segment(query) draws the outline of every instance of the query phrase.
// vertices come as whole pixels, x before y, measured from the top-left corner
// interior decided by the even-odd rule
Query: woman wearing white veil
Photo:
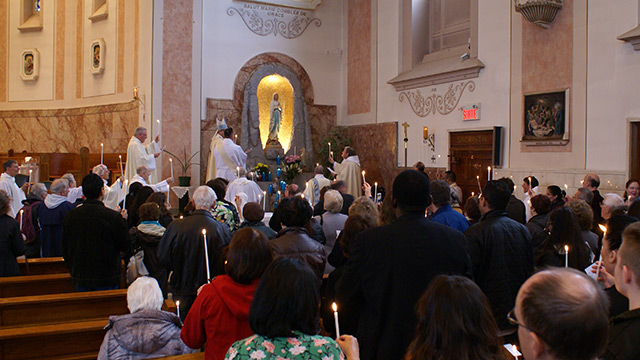
[[[278,93],[273,93],[272,100],[270,104],[270,112],[269,135],[268,140],[278,141],[278,134],[280,129],[282,116],[282,108],[279,99]]]

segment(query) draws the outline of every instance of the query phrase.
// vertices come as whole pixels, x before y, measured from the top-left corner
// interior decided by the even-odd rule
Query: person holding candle
[[[42,241],[41,226],[38,213],[40,208],[44,206],[44,201],[48,195],[48,191],[46,187],[42,182],[33,184],[22,209],[21,209],[17,218],[21,224],[20,229],[25,238],[24,242],[26,246],[25,255],[28,258],[36,258],[41,257],[41,247]]]
[[[343,199],[340,193],[336,190],[328,190],[324,196],[324,207],[326,211],[322,215],[314,217],[315,221],[321,225],[326,241],[324,245],[324,248],[327,255],[331,253],[336,242],[338,232],[342,231],[343,228],[348,216],[340,213],[343,205]],[[335,268],[328,263],[327,263],[324,270],[324,274],[330,274]]]
[[[110,316],[108,325],[105,327],[106,333],[98,356],[98,360],[123,359],[144,359],[186,354],[195,352],[181,341],[180,336],[181,324],[179,319],[175,314],[161,310],[164,300],[161,291],[156,280],[150,277],[140,277],[133,282],[127,290],[127,306],[131,314]]]
[[[205,347],[205,360],[219,360],[223,359],[228,349],[234,342],[254,334],[249,325],[249,309],[262,275],[273,259],[268,240],[263,233],[255,229],[247,228],[236,232],[231,240],[226,257],[227,261],[225,267],[227,274],[216,276],[211,283],[202,287],[186,319],[181,333],[181,337],[185,344],[194,349]]]
[[[430,183],[430,191],[432,202],[428,209],[433,213],[430,219],[441,224],[448,226],[461,232],[464,232],[470,225],[465,217],[451,207],[451,191],[448,184],[442,180],[432,180]]]
[[[549,211],[551,202],[547,196],[540,194],[534,196],[530,199],[531,205],[532,218],[525,225],[529,231],[532,237],[532,243],[535,254],[549,235],[549,231],[547,227]]]
[[[487,299],[480,288],[470,279],[458,276],[439,275],[432,281],[427,290],[417,303],[417,313],[418,321],[416,335],[403,360],[436,359],[450,359],[509,360],[510,356],[504,347],[498,334],[498,328]]]
[[[543,268],[549,266],[565,267],[565,246],[569,246],[568,263],[569,267],[580,270],[584,269],[592,263],[591,259],[592,255],[589,247],[584,240],[575,215],[571,209],[564,207],[560,207],[550,213],[547,222],[547,228],[550,234],[541,245],[536,255],[535,262],[536,268]]]
[[[193,213],[181,220],[173,221],[167,228],[158,247],[158,254],[160,263],[169,272],[173,271],[170,282],[173,298],[180,301],[180,315],[183,320],[187,315],[196,297],[197,289],[202,285],[208,282],[202,230],[206,229],[206,234],[209,264],[209,273],[213,277],[224,273],[223,249],[228,245],[231,238],[231,234],[227,227],[214,219],[210,212],[217,196],[209,186],[200,186],[194,191],[191,201],[195,209]]]
[[[207,173],[207,180],[218,178],[223,178],[229,181],[232,181],[237,178],[236,168],[246,168],[247,153],[251,151],[251,149],[244,151],[241,146],[234,143],[232,139],[233,133],[233,128],[227,126],[223,119],[223,123],[219,124],[218,129],[218,134],[212,140],[209,157]],[[215,166],[215,172],[213,168]]]
[[[591,208],[585,201],[579,200],[571,200],[565,204],[565,207],[571,208],[576,216],[584,241],[589,245],[591,251],[596,259],[600,254],[599,243],[599,239],[597,235],[591,231],[593,220],[593,213]]]
[[[215,202],[211,211],[211,213],[216,220],[226,225],[232,234],[236,231],[241,222],[239,214],[236,207],[232,202],[225,200],[225,197],[227,189],[227,181],[223,178],[217,178],[207,182],[206,185],[213,189],[216,195],[217,200]]]
[[[320,200],[320,191],[325,187],[331,185],[331,180],[327,179],[324,175],[324,166],[317,164],[314,170],[314,177],[307,182],[305,187],[304,194],[305,198],[309,201],[312,206],[315,206]]]
[[[389,224],[364,231],[358,234],[349,246],[349,257],[345,265],[343,274],[336,284],[336,302],[340,307],[361,308],[356,335],[361,345],[362,359],[401,359],[414,336],[417,318],[413,310],[416,303],[432,279],[442,273],[471,276],[472,269],[463,234],[453,229],[425,218],[425,211],[431,200],[429,179],[415,170],[405,170],[398,175],[393,182],[391,197],[384,200],[392,203],[398,218]]]
[[[112,186],[108,186],[108,183],[110,171],[108,170],[107,166],[103,164],[100,164],[93,167],[92,172],[102,178],[104,182],[104,193],[103,202],[105,206],[111,209],[116,210],[119,202],[123,200],[125,195],[123,187],[124,177],[122,176],[116,180]]]
[[[574,269],[553,268],[536,273],[523,284],[518,293],[514,309],[509,312],[508,319],[518,330],[519,348],[526,360],[559,360],[563,359],[586,360],[597,359],[605,349],[609,325],[607,296],[585,274]],[[635,359],[635,357],[627,357],[623,359]]]
[[[549,185],[546,190],[546,196],[550,199],[551,203],[551,209],[552,211],[560,207],[564,206],[565,202],[564,199],[566,196],[566,192],[556,185]]]
[[[11,207],[11,198],[4,190],[0,190],[0,277],[11,276],[17,276],[21,275],[16,258],[17,257],[25,254],[25,244],[23,240],[18,222],[9,214]]]
[[[313,273],[300,258],[278,258],[267,268],[259,284],[249,311],[249,322],[251,330],[256,334],[236,342],[228,349],[225,359],[249,360],[262,357],[269,358],[293,356],[302,359],[340,359],[359,360],[357,340],[351,336],[345,335],[336,340],[316,334],[320,333],[319,308],[319,283]]]
[[[531,210],[531,205],[530,198],[541,193],[539,186],[539,182],[537,178],[533,176],[529,176],[522,179],[523,180],[522,188],[525,196],[524,197],[523,202],[525,206],[526,216],[526,222],[532,217]]]
[[[361,175],[360,160],[354,149],[349,146],[346,146],[341,155],[343,159],[342,163],[335,162],[332,155],[329,156],[329,161],[333,166],[337,179],[344,181],[347,187],[347,191],[346,192],[355,198],[361,195],[362,180]]]
[[[29,187],[29,183],[25,182],[22,187],[18,187],[15,180],[15,176],[19,173],[19,167],[17,161],[10,159],[4,162],[3,165],[4,172],[0,176],[0,190],[4,190],[11,200],[8,215],[15,218],[23,205],[22,201],[26,200],[25,190]]]
[[[263,192],[259,185],[255,182],[246,178],[247,171],[243,168],[239,168],[238,173],[239,177],[229,183],[226,191],[225,200],[234,203],[236,195],[242,192],[246,194],[249,202],[253,202],[260,203],[262,200]]]
[[[513,194],[516,187],[512,179],[508,177],[503,177],[498,180],[502,182],[510,189],[511,194],[509,202],[506,207],[507,215],[510,218],[522,224],[526,224],[526,211],[524,203],[520,200]]]
[[[604,200],[598,189],[600,184],[600,177],[596,174],[593,173],[585,175],[582,181],[582,187],[591,191],[593,195],[592,201],[589,203],[591,206],[594,213],[594,224],[592,230],[597,234],[601,234],[598,224],[601,224],[603,221],[601,217],[601,213],[602,211],[601,206]]]
[[[44,201],[44,206],[39,206],[36,211],[39,224],[41,229],[40,236],[42,245],[40,253],[42,257],[59,257],[63,255],[62,246],[62,238],[63,222],[64,218],[69,211],[76,207],[68,201],[67,197],[69,190],[67,181],[63,179],[55,179],[50,187],[51,194],[47,196]]]
[[[625,191],[623,197],[626,205],[629,206],[637,199],[640,193],[640,182],[636,179],[629,179],[625,184]]]
[[[156,135],[155,140],[147,145],[143,145],[147,138],[147,129],[143,127],[138,127],[129,142],[127,150],[126,165],[124,177],[131,184],[135,175],[140,173],[137,172],[140,166],[144,166],[148,169],[149,174],[145,180],[151,184],[155,184],[157,180],[156,167],[156,160],[161,154],[161,150],[158,144],[159,140],[160,140],[159,135]]]

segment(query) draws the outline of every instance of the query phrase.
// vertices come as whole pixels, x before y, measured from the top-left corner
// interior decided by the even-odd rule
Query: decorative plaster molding
[[[244,4],[243,8],[237,8],[231,7],[227,9],[227,14],[232,17],[234,12],[239,15],[249,30],[260,36],[266,36],[270,34],[276,36],[279,34],[285,38],[289,39],[293,39],[301,36],[312,23],[319,27],[323,24],[320,19],[309,16],[307,11],[294,9],[283,8],[265,5],[249,4]]]
[[[438,90],[434,88],[430,91],[433,93],[425,98],[419,90],[403,91],[399,96],[400,103],[403,102],[403,97],[407,99],[414,113],[422,118],[432,114],[440,113],[441,115],[445,115],[449,114],[456,109],[459,102],[463,94],[467,87],[470,92],[473,92],[475,88],[475,83],[472,81],[467,81],[457,85],[451,84],[448,89],[443,95],[439,95],[435,92]]]
[[[618,40],[621,40],[630,43],[633,47],[635,51],[640,51],[640,25],[633,29],[617,37]]]
[[[249,0],[253,2],[268,4],[296,8],[304,9],[313,10],[321,4],[321,0]]]

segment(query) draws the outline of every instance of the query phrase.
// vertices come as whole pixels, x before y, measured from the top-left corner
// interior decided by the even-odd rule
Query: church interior
[[[260,185],[266,192],[270,183],[280,190],[275,173],[286,156],[299,155],[303,174],[290,180],[302,186],[312,177],[314,165],[330,166],[329,155],[340,161],[344,145],[355,148],[368,183],[390,189],[396,175],[422,161],[429,176],[437,179],[449,170],[455,171],[464,199],[479,193],[487,181],[505,177],[514,179],[516,198],[524,198],[522,180],[534,174],[541,187],[556,184],[569,194],[575,194],[586,174],[599,174],[601,193],[624,194],[626,180],[640,176],[640,0],[546,0],[554,10],[533,14],[522,9],[527,0],[0,0],[0,133],[0,159],[17,159],[23,174],[34,168],[36,180],[49,183],[70,171],[79,180],[96,164],[105,163],[111,172],[111,182],[122,175],[121,158],[126,162],[127,146],[137,127],[146,127],[149,141],[158,135],[163,152],[157,160],[156,179],[191,177],[190,183],[180,185],[193,187],[207,183],[207,166],[219,119],[234,129],[234,141],[248,153],[247,170],[260,177]],[[281,107],[274,151],[270,126],[274,93]],[[273,173],[272,182],[254,170],[258,164],[266,164]],[[183,207],[174,191],[167,192],[174,210]],[[266,208],[272,208],[280,195],[270,190]],[[178,167],[178,161],[192,158],[190,166]],[[13,353],[4,358],[31,358]]]

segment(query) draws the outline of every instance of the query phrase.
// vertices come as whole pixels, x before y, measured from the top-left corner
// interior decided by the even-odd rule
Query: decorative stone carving
[[[419,90],[404,91],[398,96],[401,103],[405,98],[408,100],[413,112],[420,117],[425,117],[431,114],[439,113],[442,115],[447,115],[457,108],[457,106],[465,90],[468,88],[468,91],[473,92],[475,88],[475,83],[472,81],[468,81],[455,85],[451,84],[443,96],[436,93],[437,89],[433,87],[431,95],[424,97]]]
[[[267,5],[249,4],[245,4],[242,8],[231,7],[227,9],[227,14],[232,17],[235,12],[239,15],[249,30],[260,36],[266,36],[270,34],[276,36],[279,34],[285,38],[289,39],[293,39],[302,35],[311,24],[315,24],[319,28],[322,24],[321,19],[311,17],[308,11],[276,7]]]
[[[543,28],[547,29],[554,20],[558,12],[562,7],[562,0],[515,0],[515,10],[521,13],[525,19]]]

